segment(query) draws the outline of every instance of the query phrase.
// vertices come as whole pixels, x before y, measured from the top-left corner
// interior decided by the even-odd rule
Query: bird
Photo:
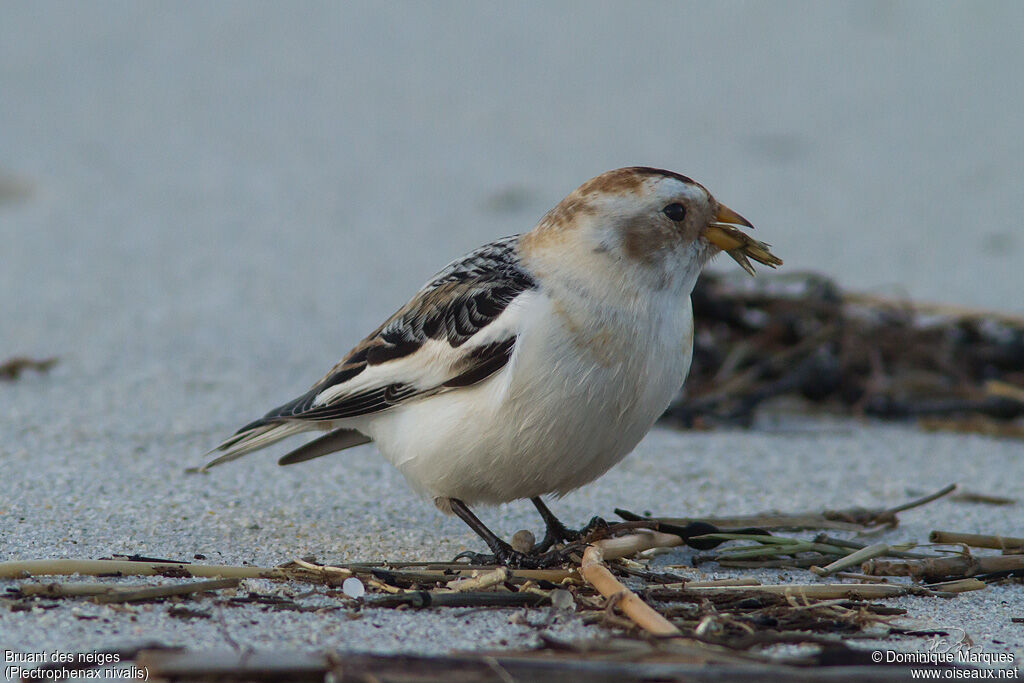
[[[540,219],[531,231],[487,243],[445,266],[403,306],[347,353],[312,389],[242,427],[210,452],[221,454],[200,469],[205,470],[308,430],[327,432],[279,458],[280,465],[294,464],[371,442],[419,495],[431,500],[444,513],[458,516],[485,541],[497,563],[520,567],[550,566],[561,559],[551,546],[580,537],[560,522],[541,497],[559,497],[595,480],[625,458],[648,432],[684,383],[691,363],[694,327],[690,295],[705,264],[723,250],[753,276],[749,258],[773,268],[782,264],[766,244],[747,235],[752,223],[715,199],[703,185],[674,171],[638,166],[607,171],[580,185]],[[531,549],[516,550],[485,526],[470,507],[505,503],[530,498],[546,524],[545,538]]]

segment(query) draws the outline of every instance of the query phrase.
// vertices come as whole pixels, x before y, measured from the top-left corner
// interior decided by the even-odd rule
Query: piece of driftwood
[[[813,273],[761,274],[755,279],[705,273],[699,280],[692,296],[695,321],[694,362],[682,393],[663,416],[667,422],[686,426],[749,425],[763,402],[782,396],[795,397],[842,413],[892,419],[924,419],[930,428],[964,429],[1012,437],[1024,436],[1024,372],[1024,317],[948,306],[923,304],[843,292],[834,281]],[[990,425],[1003,425],[1002,429],[987,428],[972,418],[983,418]]]
[[[939,530],[932,530],[929,535],[929,542],[937,544],[961,544],[973,547],[996,549],[1008,551],[1024,552],[1024,538],[1007,536],[965,533]]]
[[[981,574],[1014,571],[1024,571],[1024,554],[1010,555],[975,556],[966,554],[949,557],[939,557],[921,560],[900,560],[874,559],[866,561],[861,567],[862,572],[869,575],[908,576],[930,580],[939,580],[951,577],[969,577]]]

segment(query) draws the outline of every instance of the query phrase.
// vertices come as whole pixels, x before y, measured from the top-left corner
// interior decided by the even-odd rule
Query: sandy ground
[[[416,499],[370,446],[286,470],[273,465],[280,448],[200,476],[183,473],[226,433],[303,389],[449,259],[493,237],[524,231],[566,192],[602,170],[632,164],[664,166],[693,176],[754,223],[791,270],[816,269],[853,288],[1023,313],[1024,138],[1021,134],[1024,6],[1017,3],[407,4],[104,3],[3,3],[0,35],[0,355],[60,356],[53,372],[0,385],[0,560],[123,553],[269,564],[312,553],[325,561],[446,558],[480,544],[464,527]],[[784,419],[749,432],[685,433],[657,430],[613,473],[558,503],[555,510],[576,523],[620,506],[676,516],[892,503],[955,480],[972,489],[1024,498],[1024,449],[1019,442],[919,433],[907,427]],[[0,614],[0,647],[92,650],[150,640],[189,646],[437,652],[533,643],[538,629],[510,621],[511,612],[368,613],[361,619],[226,607],[207,620],[174,619],[161,607],[72,606]],[[960,626],[988,650],[1024,651],[1024,592],[1009,586],[944,601],[906,601],[913,614],[933,626]],[[941,502],[907,514],[891,540],[922,538],[934,527],[1022,534],[1020,509]],[[482,511],[503,533],[538,524],[526,504]],[[552,627],[561,638],[595,633],[567,616]],[[687,550],[662,561],[686,563]]]

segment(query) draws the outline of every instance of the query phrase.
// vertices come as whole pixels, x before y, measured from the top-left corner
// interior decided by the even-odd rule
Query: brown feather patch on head
[[[687,177],[672,171],[650,167],[636,166],[638,167],[626,167],[606,172],[584,183],[577,191],[583,195],[587,195],[599,193],[616,194],[640,193],[643,189],[647,180],[656,176],[670,177],[685,183],[698,185],[700,184]]]
[[[643,190],[647,177],[643,174],[639,173],[633,168],[622,168],[604,173],[586,182],[578,188],[577,192],[584,196],[595,194],[637,194]]]
[[[662,253],[679,240],[679,233],[666,227],[653,223],[645,217],[638,217],[622,226],[623,246],[627,255],[637,261],[649,264],[655,262]]]

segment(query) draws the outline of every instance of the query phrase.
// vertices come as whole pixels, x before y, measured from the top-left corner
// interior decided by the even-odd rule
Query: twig
[[[618,596],[618,606],[633,622],[646,631],[655,635],[681,635],[679,629],[652,608],[616,579],[604,564],[605,558],[612,559],[654,547],[673,547],[682,544],[682,538],[656,532],[635,533],[629,536],[598,541],[588,546],[583,555],[581,566],[581,574],[597,591],[607,598]]]
[[[899,512],[922,506],[949,494],[956,490],[957,484],[951,483],[936,492],[923,496],[903,504],[887,509],[879,515],[880,517],[893,516]]]
[[[508,569],[504,567],[498,567],[500,568],[469,578],[453,580],[447,583],[447,588],[455,592],[482,590],[505,583],[508,579],[509,575]]]

